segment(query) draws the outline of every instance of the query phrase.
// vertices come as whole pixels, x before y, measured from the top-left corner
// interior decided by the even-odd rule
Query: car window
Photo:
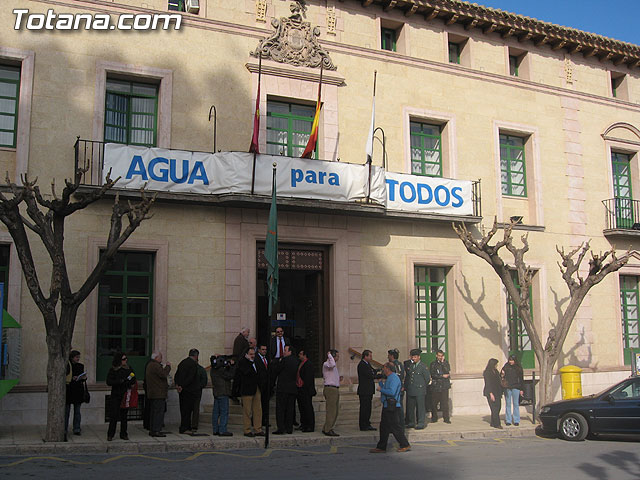
[[[612,397],[619,400],[624,399],[640,399],[640,379],[638,379],[622,385],[618,388],[611,392]]]

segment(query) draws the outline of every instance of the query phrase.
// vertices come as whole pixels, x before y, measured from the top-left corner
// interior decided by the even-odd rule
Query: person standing
[[[337,420],[339,409],[339,387],[341,379],[337,365],[339,354],[338,350],[332,349],[327,354],[327,359],[323,364],[323,393],[326,403],[326,412],[325,423],[321,432],[327,436],[331,436],[335,437],[340,436],[333,429]]]
[[[296,379],[298,404],[300,412],[300,422],[301,426],[300,430],[305,433],[315,432],[315,415],[313,405],[313,398],[316,394],[315,381],[313,368],[304,350],[300,350],[298,355],[299,363]]]
[[[69,355],[69,361],[66,367],[66,394],[65,417],[65,441],[66,441],[71,408],[72,404],[74,409],[73,424],[73,435],[81,435],[81,405],[84,401],[86,382],[87,378],[84,366],[80,361],[80,352],[76,350],[72,350]]]
[[[146,389],[145,392],[149,405],[150,414],[149,433],[150,437],[163,437],[167,436],[161,431],[164,425],[164,418],[166,407],[166,402],[168,391],[168,383],[167,379],[172,366],[169,361],[164,366],[162,363],[163,357],[161,352],[153,352],[151,356],[151,360],[147,365],[145,376]]]
[[[386,380],[380,380],[378,389],[381,393],[381,401],[383,405],[380,426],[380,438],[376,448],[370,450],[370,453],[382,453],[386,452],[389,435],[392,433],[399,444],[398,452],[405,452],[411,450],[410,445],[405,435],[400,422],[400,417],[397,411],[400,400],[400,395],[402,384],[398,376],[395,372],[395,365],[389,361],[383,366],[383,370]]]
[[[411,363],[407,372],[406,383],[407,381],[407,403],[408,421],[407,428],[413,428],[420,430],[425,428],[425,400],[426,392],[430,379],[430,375],[428,370],[420,359],[421,349],[413,349],[410,351],[411,359]],[[417,412],[417,424],[416,421],[416,410]]]
[[[295,400],[298,391],[296,381],[298,370],[298,360],[292,354],[291,346],[288,345],[284,347],[283,356],[277,359],[274,368],[274,374],[277,378],[276,395],[276,414],[277,430],[272,433],[275,435],[287,433],[292,435],[295,410]]]
[[[192,434],[191,427],[192,417],[197,397],[200,390],[200,380],[198,372],[198,363],[199,351],[194,348],[189,351],[188,357],[181,361],[176,371],[174,379],[179,396],[181,420],[179,431],[180,434],[186,433]]]
[[[508,427],[512,423],[518,427],[520,420],[519,401],[520,395],[524,394],[523,389],[524,382],[523,377],[523,370],[519,363],[515,355],[510,355],[507,362],[503,367],[501,371],[501,376],[505,384],[504,391],[506,403],[505,406],[505,423]]]
[[[405,369],[403,364],[399,360],[399,353],[398,349],[389,349],[388,352],[388,361],[394,365],[394,371],[398,376],[401,382],[401,386],[400,401],[397,412],[398,412],[400,425],[404,429],[405,422],[404,406],[403,408],[404,402],[405,390],[404,386],[405,376]]]
[[[107,441],[112,441],[115,434],[118,420],[120,420],[120,438],[124,440],[129,440],[127,429],[127,422],[128,408],[121,408],[123,398],[128,390],[133,388],[134,384],[137,383],[134,372],[128,364],[128,359],[126,355],[121,352],[116,352],[113,357],[112,366],[107,375],[106,381],[107,385],[111,386],[110,404],[110,421],[107,436]]]
[[[257,368],[258,376],[258,386],[261,395],[262,417],[262,426],[265,427],[268,425],[269,405],[272,390],[269,375],[270,362],[267,358],[267,345],[259,345],[255,358],[255,364]]]
[[[213,435],[226,436],[232,436],[233,434],[227,430],[229,411],[229,399],[232,387],[231,382],[234,377],[236,368],[234,359],[214,354],[211,358],[211,369],[210,371],[214,401],[212,416],[212,421]]]
[[[502,395],[501,376],[497,369],[498,360],[494,358],[490,358],[483,373],[484,381],[483,395],[487,398],[491,413],[491,426],[498,429],[502,429],[500,419],[501,399]]]
[[[249,340],[250,329],[247,327],[242,327],[242,329],[235,339],[233,344],[232,355],[237,363],[244,355],[249,348],[250,347]]]
[[[262,417],[261,394],[258,384],[258,371],[255,362],[255,352],[250,348],[239,362],[237,367],[238,373],[237,378],[240,378],[240,388],[239,392],[242,402],[244,435],[248,437],[260,436],[264,436],[262,429]]]
[[[377,430],[371,425],[370,421],[372,406],[372,397],[375,392],[374,377],[374,370],[371,364],[372,358],[372,354],[371,350],[365,349],[362,353],[362,358],[357,367],[358,379],[358,385],[357,394],[359,398],[359,425],[360,431],[370,431]]]
[[[199,389],[197,393],[194,401],[194,405],[191,422],[191,428],[193,433],[197,432],[199,424],[199,417],[202,394],[203,389],[207,387],[208,381],[208,376],[205,368],[200,365],[198,360],[197,368],[198,376],[198,383]]]
[[[438,350],[436,354],[436,358],[430,365],[430,373],[432,381],[431,389],[432,393],[432,401],[431,408],[432,416],[431,420],[433,423],[437,422],[438,416],[438,403],[443,414],[443,419],[445,423],[450,424],[449,401],[449,390],[451,386],[450,379],[450,366],[442,350]]]
[[[284,329],[281,327],[277,327],[275,330],[275,336],[271,337],[270,341],[269,352],[270,357],[272,360],[284,356],[284,349],[286,345],[290,345],[289,338],[284,337]]]

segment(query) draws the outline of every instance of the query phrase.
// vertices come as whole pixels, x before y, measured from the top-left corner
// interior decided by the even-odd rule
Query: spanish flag
[[[315,114],[309,139],[306,148],[300,158],[311,158],[316,146],[317,142],[318,132],[319,118],[321,107],[321,96],[322,76],[323,70],[321,65],[320,78],[318,90],[318,96]]]
[[[249,152],[259,154],[259,141],[260,119],[260,113],[259,109],[260,101],[260,94],[261,72],[261,67],[262,53],[260,52],[259,60],[258,81],[257,94],[256,101],[254,118],[253,133],[250,147]]]

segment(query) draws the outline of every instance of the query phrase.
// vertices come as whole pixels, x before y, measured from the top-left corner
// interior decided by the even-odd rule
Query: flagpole
[[[366,203],[370,203],[371,184],[372,164],[373,148],[373,144],[374,128],[373,121],[375,110],[372,114],[372,131],[370,132],[371,136],[371,154],[368,158],[368,191],[366,199]],[[373,108],[375,108],[375,100],[377,77],[377,70],[374,70],[373,99],[374,97]]]
[[[264,448],[267,449],[269,444],[270,432],[270,415],[269,406],[270,402],[266,402],[267,407],[266,416],[267,420],[265,428],[265,435]],[[272,207],[275,200],[276,178],[276,173],[277,163],[275,162],[271,165],[273,166],[272,183]],[[265,392],[270,398],[271,394],[271,362],[269,362],[267,369],[268,380],[267,387],[267,392]],[[271,292],[268,296],[268,310],[271,311],[272,303]],[[278,264],[277,241],[277,236],[276,239],[276,252],[275,256],[276,265]],[[274,315],[272,311],[269,318],[271,324],[271,317]],[[273,277],[271,278],[267,278],[267,280],[273,282]],[[265,259],[267,252],[265,244]],[[277,226],[277,219],[276,221],[276,228]],[[270,212],[270,218],[271,216],[271,210]],[[272,282],[270,286],[274,284]],[[272,292],[271,288],[269,291]],[[270,226],[268,226],[269,231]]]
[[[256,140],[255,144],[252,137],[253,162],[252,174],[251,195],[254,195],[255,185],[256,159],[259,147],[259,117],[257,126],[258,132],[253,131],[254,137]],[[260,90],[261,78],[262,49],[260,50],[259,57],[258,83],[256,103],[256,109],[254,113],[254,131],[256,128],[256,121],[255,116],[259,115]]]

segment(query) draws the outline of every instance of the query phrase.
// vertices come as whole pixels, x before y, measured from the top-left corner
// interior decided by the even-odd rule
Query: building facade
[[[488,358],[518,353],[528,374],[536,368],[529,340],[496,274],[481,260],[467,253],[450,224],[463,221],[470,229],[517,220],[516,233],[528,234],[530,250],[526,258],[533,269],[532,310],[545,340],[569,294],[558,270],[556,246],[574,248],[590,238],[593,250],[633,251],[630,262],[591,291],[576,317],[558,366],[573,364],[584,368],[584,391],[589,394],[628,374],[631,349],[639,347],[638,304],[640,276],[639,202],[634,197],[640,190],[640,47],[465,2],[454,1],[256,0],[118,0],[112,3],[98,0],[9,0],[0,19],[0,165],[14,180],[22,174],[59,185],[79,166],[88,167],[82,189],[95,189],[105,176],[105,144],[129,145],[128,150],[156,158],[181,152],[248,152],[256,103],[260,114],[260,152],[281,157],[281,166],[301,155],[309,137],[322,69],[322,105],[315,161],[327,169],[347,167],[366,171],[366,150],[376,77],[374,174],[386,176],[386,203],[290,194],[279,198],[280,298],[276,310],[295,345],[306,349],[317,367],[328,348],[374,351],[374,359],[384,360],[388,349],[397,347],[405,359],[410,348],[421,347],[426,361],[442,348],[452,365],[452,414],[485,412],[481,375]],[[104,381],[113,351],[124,350],[139,373],[154,349],[176,364],[195,346],[205,364],[211,354],[230,352],[234,338],[245,325],[264,343],[275,323],[266,314],[264,243],[270,199],[262,187],[272,179],[264,174],[255,181],[259,194],[234,189],[232,180],[222,191],[167,190],[159,192],[152,219],[142,223],[78,314],[73,342],[87,368],[90,390],[107,392]],[[7,279],[7,309],[22,325],[19,386],[1,400],[0,418],[5,422],[40,423],[46,418],[46,360],[44,323],[25,286],[11,237],[0,228],[0,269]],[[394,173],[441,182],[466,181],[473,209],[462,214],[426,209],[393,209],[388,202]],[[106,243],[112,197],[73,215],[66,230],[69,271],[75,286],[86,277]],[[86,415],[98,422],[104,415],[102,395],[94,395]],[[348,383],[356,377],[356,363],[345,353],[339,365]],[[186,185],[179,160],[159,173]],[[420,192],[397,183],[397,196],[420,203]],[[33,247],[43,278],[47,278],[47,256],[41,247]],[[136,197],[137,191],[120,182],[121,197]],[[166,28],[144,29],[170,15]],[[116,27],[103,30],[98,22],[107,16]],[[304,170],[298,180],[321,184]],[[79,28],[61,31],[67,21]]]

